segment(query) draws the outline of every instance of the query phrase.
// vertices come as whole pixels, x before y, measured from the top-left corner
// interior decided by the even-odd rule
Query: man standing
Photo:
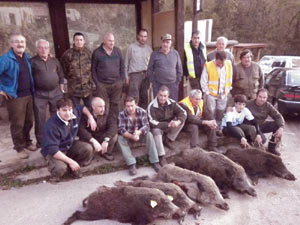
[[[148,98],[149,80],[147,76],[147,68],[150,57],[152,50],[150,46],[146,44],[147,40],[148,31],[145,29],[141,29],[138,34],[137,41],[129,46],[126,53],[125,62],[125,74],[127,79],[129,79],[129,95],[135,98],[137,104],[142,108],[146,109],[148,105]]]
[[[80,104],[81,100],[82,99],[85,106],[89,107],[92,96],[93,86],[93,82],[91,70],[91,53],[89,49],[85,47],[85,38],[83,34],[79,32],[74,34],[73,39],[74,43],[72,48],[68,49],[61,58],[62,67],[66,78],[68,82],[68,95],[72,100],[74,105]]]
[[[222,52],[220,51],[225,51],[226,55],[226,59],[231,61],[233,67],[234,65],[234,57],[232,53],[230,51],[226,50],[227,45],[228,41],[229,40],[225,37],[221,36],[222,37],[218,37],[216,43],[216,49],[211,52],[207,55],[207,61],[211,61],[215,59],[216,53],[217,51]]]
[[[206,48],[204,44],[200,42],[200,31],[196,31],[192,33],[192,35],[190,43],[185,44],[184,51],[185,52],[184,57],[184,73],[189,79],[190,84],[192,89],[197,89],[201,90],[200,84],[200,80],[204,65],[206,61]]]
[[[164,145],[170,149],[174,149],[175,148],[172,144],[175,140],[183,127],[186,119],[186,113],[184,109],[177,103],[172,99],[169,98],[169,88],[163,85],[160,88],[157,95],[153,101],[149,104],[148,108],[149,124],[150,122],[151,131],[153,134],[161,164],[165,163],[164,158],[165,152]],[[163,134],[167,135],[163,137]]]
[[[131,142],[146,142],[150,162],[153,166],[157,173],[160,168],[159,161],[156,147],[151,132],[149,132],[150,129],[146,111],[143,109],[137,106],[133,97],[127,97],[125,100],[125,109],[119,113],[118,122],[118,142],[120,146],[122,153],[127,165],[129,166],[129,171],[130,175],[134,175],[137,173],[136,168],[136,160],[131,151],[129,144]]]
[[[227,101],[227,96],[231,90],[232,80],[232,66],[230,61],[226,59],[226,54],[223,50],[222,52],[217,52],[215,60],[206,63],[203,72],[201,76],[201,85],[204,95],[205,110],[204,115],[205,113],[205,118],[210,119],[216,119],[218,125],[220,130],[221,120],[222,120],[224,111],[226,107]]]
[[[271,104],[272,103],[267,102],[268,96],[268,91],[265,89],[258,90],[256,99],[251,100],[247,103],[247,107],[251,112],[259,125],[261,133],[257,135],[255,140],[259,146],[266,142],[266,136],[262,133],[268,133],[272,132],[272,135],[269,141],[267,151],[274,154],[279,155],[281,154],[277,150],[277,146],[279,145],[283,133],[283,129],[285,122],[282,116]],[[266,121],[269,116],[274,120],[272,121]]]
[[[93,147],[96,152],[100,152],[100,156],[104,158],[109,161],[113,161],[114,159],[112,152],[116,142],[117,138],[117,125],[116,121],[112,117],[105,106],[104,100],[99,97],[94,97],[91,102],[91,106],[92,110],[91,113],[97,123],[97,127],[95,131],[94,131],[89,127],[86,126],[87,122],[87,117],[83,116],[80,123],[80,127],[78,133],[80,140],[91,143]]]
[[[57,113],[48,120],[45,126],[43,136],[43,146],[41,152],[48,164],[48,169],[52,176],[52,181],[59,181],[63,175],[67,173],[69,168],[71,174],[76,178],[81,178],[80,167],[89,165],[93,158],[93,150],[92,146],[85,142],[74,140],[78,132],[80,120],[83,112],[88,118],[88,122],[87,126],[90,126],[93,131],[95,131],[97,126],[93,116],[90,113],[88,109],[84,106],[78,105],[73,108],[73,102],[68,98],[63,98],[57,101]]]
[[[26,45],[26,40],[24,36],[20,34],[15,34],[10,37],[10,50],[0,57],[0,94],[5,98],[9,117],[11,134],[15,150],[17,151],[20,158],[24,159],[29,157],[28,153],[24,149],[33,151],[37,149],[32,143],[30,136],[30,131],[33,125],[33,103],[32,96],[34,88],[33,78],[32,75],[29,55],[25,53]]]
[[[49,55],[50,51],[50,45],[48,41],[41,39],[39,39],[36,44],[37,55],[31,59],[32,71],[35,86],[34,103],[35,129],[35,133],[37,141],[37,148],[40,148],[42,145],[42,134],[44,126],[46,122],[47,109],[47,105],[49,105],[50,116],[53,116],[56,111],[56,105],[57,101],[63,97],[64,79],[64,75],[59,61],[55,58]]]
[[[94,50],[92,57],[92,73],[94,81],[97,87],[97,96],[102,98],[109,106],[109,112],[117,117],[119,110],[119,102],[121,98],[122,91],[124,80],[125,80],[124,65],[120,49],[114,46],[115,44],[115,39],[113,33],[107,33],[104,37],[104,41],[101,46]]]
[[[233,77],[233,91],[232,89],[233,95],[240,95],[242,94],[246,96],[248,100],[256,99],[256,95],[259,89],[263,87],[264,83],[264,77],[262,71],[260,67],[257,63],[253,62],[252,61],[252,56],[253,58],[252,52],[248,49],[245,50],[240,53],[240,58],[241,62],[236,65],[234,70]]]
[[[187,97],[180,101],[180,106],[185,110],[187,114],[187,118],[185,122],[185,125],[183,129],[187,131],[190,135],[190,144],[191,148],[197,147],[200,143],[199,136],[199,128],[204,130],[208,137],[207,149],[211,151],[216,151],[217,142],[216,137],[216,130],[217,124],[215,120],[203,120],[203,105],[202,94],[199,89],[193,89]]]
[[[148,73],[149,79],[152,83],[153,89],[153,96],[157,96],[158,91],[161,86],[164,85],[168,87],[170,91],[170,96],[173,100],[178,101],[178,96],[179,84],[182,78],[183,71],[182,70],[182,64],[179,55],[177,51],[171,48],[172,44],[172,37],[170,34],[166,34],[161,38],[162,40],[161,48],[158,50],[153,52],[151,55],[148,67]]]

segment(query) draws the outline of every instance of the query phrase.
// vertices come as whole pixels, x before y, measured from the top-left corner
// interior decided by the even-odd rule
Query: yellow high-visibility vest
[[[196,115],[195,114],[194,108],[191,101],[190,100],[189,96],[185,97],[187,98],[182,99],[179,103],[183,103],[187,106],[190,111],[191,111],[192,115]],[[203,101],[202,98],[198,105],[200,110],[200,118],[202,118],[203,110]]]
[[[184,48],[185,52],[186,58],[187,69],[190,77],[192,78],[196,78],[195,70],[194,66],[194,62],[193,53],[190,43],[186,43]],[[204,45],[204,48],[202,50],[204,57],[205,59],[206,57],[206,49]],[[201,43],[200,44],[201,46]]]
[[[208,76],[208,87],[210,95],[214,96],[218,96],[219,80],[219,76],[218,72],[217,67],[214,61],[210,61],[205,64],[207,70]],[[232,84],[232,68],[231,63],[229,60],[225,60],[226,75],[225,82],[225,94],[227,95],[229,92],[231,88]]]

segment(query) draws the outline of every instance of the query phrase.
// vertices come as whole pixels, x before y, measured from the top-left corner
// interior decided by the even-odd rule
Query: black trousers
[[[14,147],[17,151],[21,151],[32,143],[32,141],[30,138],[30,131],[33,126],[33,100],[31,95],[29,96],[21,97],[13,99],[8,100],[6,101],[8,114],[10,123],[10,130]]]

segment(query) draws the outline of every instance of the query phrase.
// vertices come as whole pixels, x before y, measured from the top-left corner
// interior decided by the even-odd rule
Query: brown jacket
[[[252,62],[250,68],[251,66],[251,76],[249,77],[247,76],[243,67],[241,63],[236,64],[235,67],[233,76],[233,80],[232,84],[233,88],[232,93],[233,91],[233,95],[242,94],[247,95],[245,96],[249,99],[248,100],[257,98],[256,97],[257,91],[261,88],[263,87],[263,74],[258,64],[254,62]]]

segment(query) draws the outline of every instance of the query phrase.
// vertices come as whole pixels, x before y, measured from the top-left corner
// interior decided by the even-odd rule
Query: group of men
[[[43,39],[36,41],[37,55],[30,59],[26,52],[26,38],[21,34],[12,35],[10,39],[10,50],[0,58],[0,94],[5,98],[9,117],[11,134],[14,146],[21,159],[30,157],[25,149],[32,151],[42,147],[41,151],[48,163],[49,170],[55,179],[60,179],[68,170],[76,177],[80,177],[80,166],[89,165],[96,151],[102,156],[108,160],[114,160],[112,150],[117,141],[132,176],[136,174],[136,161],[129,148],[133,142],[146,142],[150,161],[157,172],[165,162],[165,146],[172,149],[174,141],[182,128],[191,134],[191,148],[199,145],[199,128],[204,129],[208,135],[208,150],[217,151],[216,135],[220,130],[220,125],[230,92],[246,95],[248,99],[262,99],[255,96],[263,84],[261,69],[251,60],[252,52],[246,51],[241,53],[241,63],[233,66],[234,59],[231,53],[225,50],[228,40],[224,37],[217,38],[217,49],[206,56],[206,47],[200,40],[200,32],[193,32],[190,43],[185,45],[185,58],[182,66],[178,52],[172,48],[172,37],[169,33],[162,37],[161,49],[153,52],[147,41],[148,30],[141,29],[137,36],[137,41],[128,47],[124,62],[120,49],[115,46],[115,39],[112,33],[105,34],[103,42],[92,54],[85,46],[85,36],[81,33],[75,33],[73,37],[74,45],[63,54],[60,61],[50,55],[50,42]],[[187,97],[178,102],[178,92],[183,73],[188,77],[192,90]],[[282,135],[283,122],[266,127],[265,132],[272,132],[278,136]],[[129,93],[124,103],[124,110],[120,111],[120,101],[124,82],[129,84]],[[32,144],[29,133],[33,125],[33,114],[35,119],[36,146]],[[152,84],[154,99],[149,105],[148,92],[150,83]],[[64,77],[68,83],[68,98],[64,97]],[[47,121],[47,107],[48,105],[51,118]],[[264,122],[265,118],[260,114],[260,120]],[[256,104],[259,112],[261,104]],[[82,100],[84,106],[79,105]]]

